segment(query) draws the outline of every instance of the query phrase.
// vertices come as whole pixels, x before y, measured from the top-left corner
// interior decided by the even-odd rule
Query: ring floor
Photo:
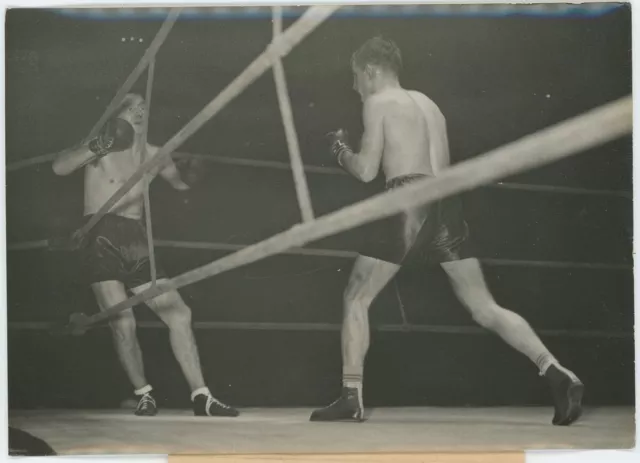
[[[625,449],[634,447],[635,431],[633,407],[606,407],[586,408],[581,420],[568,427],[557,427],[550,424],[552,410],[548,407],[502,407],[480,408],[409,407],[405,408],[380,408],[367,410],[367,421],[363,423],[320,423],[307,421],[312,409],[243,408],[238,418],[195,417],[187,410],[163,410],[156,417],[137,417],[125,410],[73,411],[45,410],[9,411],[9,425],[24,430],[46,441],[59,454],[196,454],[333,453],[410,452],[466,452],[517,451],[541,449]]]

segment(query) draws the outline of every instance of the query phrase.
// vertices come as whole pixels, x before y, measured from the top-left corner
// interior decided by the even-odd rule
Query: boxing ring
[[[395,214],[403,210],[481,187],[578,194],[595,194],[629,198],[629,192],[598,191],[575,188],[493,183],[511,175],[549,164],[632,133],[632,96],[628,96],[451,167],[435,179],[426,180],[352,204],[340,210],[316,218],[305,174],[344,175],[340,169],[303,166],[282,59],[340,7],[336,6],[313,6],[283,32],[281,8],[273,7],[273,39],[264,52],[149,159],[125,183],[80,231],[86,234],[134,185],[145,181],[145,218],[150,247],[153,283],[149,289],[94,315],[74,314],[66,327],[33,322],[9,323],[9,329],[52,330],[61,335],[82,334],[117,313],[172,290],[176,290],[278,254],[310,255],[352,260],[354,252],[309,248],[309,243]],[[124,411],[11,411],[9,423],[44,439],[60,454],[118,453],[274,453],[474,451],[503,451],[542,448],[623,448],[633,445],[634,428],[633,409],[626,407],[603,407],[586,411],[583,420],[560,432],[549,424],[549,409],[533,407],[456,408],[415,407],[372,410],[367,425],[343,423],[308,424],[309,409],[244,409],[237,419],[211,418],[205,422],[184,411],[167,410],[152,419],[135,417]],[[158,167],[172,155],[176,158],[195,158],[208,162],[292,171],[301,221],[285,231],[254,244],[200,243],[154,239],[151,220],[147,173]],[[291,163],[228,158],[221,156],[177,152],[180,146],[269,69],[273,70],[279,104]],[[180,9],[173,9],[136,67],[115,96],[87,138],[95,135],[140,77],[147,70],[146,102],[151,107],[155,57],[180,14]],[[156,283],[155,247],[232,251],[229,255],[181,274],[164,283]],[[226,329],[338,331],[339,324],[194,322],[195,329]],[[616,271],[629,270],[629,266],[614,264],[485,259],[485,263],[498,266],[538,266],[548,268],[587,268]],[[406,324],[378,326],[381,331],[455,333],[478,333],[480,328],[420,326]],[[628,333],[593,331],[542,330],[548,336],[628,337]],[[58,153],[23,160],[7,166],[9,172],[52,161]],[[17,251],[50,247],[48,240],[8,244],[8,250]],[[142,322],[141,327],[161,327],[160,323]],[[176,425],[185,430],[184,437],[175,432]],[[145,140],[149,115],[145,121]]]

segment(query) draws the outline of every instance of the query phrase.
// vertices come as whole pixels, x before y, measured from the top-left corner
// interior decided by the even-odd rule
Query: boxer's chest
[[[127,150],[127,151],[111,153],[109,155],[102,159],[103,174],[107,182],[111,184],[123,184],[136,172],[142,163],[140,153],[133,150]]]

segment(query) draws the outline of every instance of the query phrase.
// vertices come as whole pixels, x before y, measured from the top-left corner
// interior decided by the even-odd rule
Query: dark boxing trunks
[[[90,283],[114,280],[119,281],[132,288],[142,285],[151,281],[151,273],[146,230],[142,221],[111,214],[105,214],[100,220],[89,232],[83,244],[83,257],[85,271]],[[156,265],[156,279],[167,277],[160,267]],[[85,216],[85,221],[89,220],[92,216]]]
[[[372,224],[372,232],[360,254],[404,266],[436,264],[462,259],[463,246],[469,235],[468,227],[463,217],[461,200],[459,196],[453,196],[406,211]],[[386,189],[391,190],[425,178],[421,173],[392,178],[386,185]]]

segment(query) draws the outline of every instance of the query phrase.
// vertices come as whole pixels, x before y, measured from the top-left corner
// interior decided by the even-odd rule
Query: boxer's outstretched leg
[[[313,411],[311,421],[363,420],[362,386],[364,362],[369,346],[370,333],[369,328],[368,310],[376,297],[400,269],[398,265],[363,256],[359,256],[356,261],[343,297],[342,353],[343,367],[342,396],[327,407]]]
[[[147,301],[147,304],[168,327],[170,340],[173,352],[179,364],[191,391],[191,399],[193,403],[194,413],[199,416],[238,416],[238,411],[216,399],[207,388],[204,380],[197,346],[191,323],[191,311],[177,291],[170,291]],[[135,293],[139,293],[148,288],[150,284],[146,284],[131,290]],[[156,284],[161,284],[167,280],[159,279]]]
[[[527,321],[517,314],[498,305],[487,287],[479,261],[474,258],[442,263],[441,265],[449,277],[456,295],[470,312],[474,320],[483,327],[496,333],[508,344],[529,358],[538,368],[541,374],[549,380],[555,400],[555,415],[552,422],[557,425],[568,425],[578,419],[581,413],[581,400],[584,387],[580,380],[570,371],[561,366],[535,333]]]
[[[139,399],[135,414],[143,416],[151,416],[157,413],[156,403],[150,393],[152,389],[145,378],[142,354],[136,333],[136,323],[132,307],[121,312],[110,319],[110,325],[113,337],[114,345],[120,361]],[[91,284],[100,309],[104,310],[127,299],[126,291],[123,284],[118,281],[111,280]]]

